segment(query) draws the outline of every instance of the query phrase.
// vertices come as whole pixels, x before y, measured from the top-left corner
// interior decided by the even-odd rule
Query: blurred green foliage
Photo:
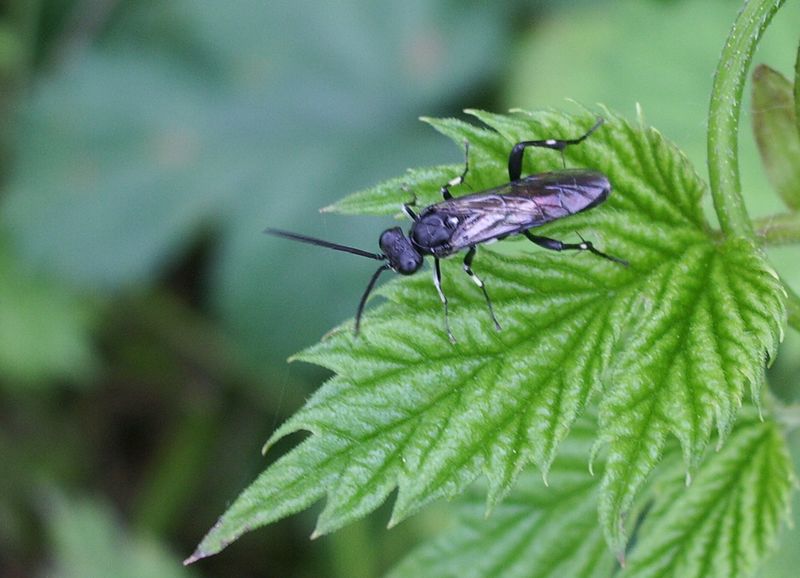
[[[0,374],[5,385],[10,388],[50,385],[64,377],[76,386],[87,381],[96,362],[90,341],[94,318],[91,307],[72,292],[61,290],[50,281],[36,277],[25,271],[22,264],[12,256],[8,248],[0,244],[0,340]]]
[[[265,226],[283,227],[369,248],[387,220],[319,215],[316,211],[353,191],[417,166],[460,161],[462,154],[415,117],[457,115],[464,107],[569,107],[568,98],[630,111],[641,101],[650,121],[703,165],[705,116],[714,63],[740,1],[561,2],[345,1],[338,3],[186,0],[8,0],[0,10],[0,456],[0,576],[32,576],[54,567],[69,575],[71,556],[64,539],[42,540],[44,526],[64,537],[74,522],[87,534],[79,546],[116,547],[100,503],[110,501],[126,525],[186,555],[226,503],[264,467],[258,453],[261,443],[327,375],[314,368],[285,364],[285,358],[352,314],[372,265],[279,243],[260,234]],[[314,544],[306,541],[312,522],[302,516],[252,535],[194,572],[197,576],[377,575],[400,557],[429,520],[426,516],[385,534],[382,515]],[[790,2],[771,27],[757,58],[792,78],[800,10]],[[751,138],[745,138],[741,155],[748,205],[755,216],[777,212],[780,202],[765,180]],[[785,397],[797,399],[800,339],[788,339],[773,371]],[[56,512],[41,508],[41,485],[89,498],[89,505],[65,500]],[[772,251],[781,272],[800,288],[796,251]],[[151,576],[166,576],[164,547],[159,544]],[[357,568],[345,562],[357,550],[377,552]],[[120,552],[108,562],[126,567],[131,558]]]
[[[202,280],[204,304],[211,305],[253,361],[280,361],[352,311],[352,300],[332,300],[330,295],[352,295],[366,270],[348,259],[322,268],[314,252],[289,252],[260,235],[266,224],[311,231],[326,225],[356,232],[355,243],[375,243],[375,232],[365,226],[321,222],[313,213],[353,188],[399,171],[445,149],[414,120],[420,111],[440,108],[450,95],[462,92],[498,70],[490,55],[508,51],[508,39],[502,34],[503,14],[499,7],[462,8],[417,1],[370,10],[363,1],[317,6],[287,3],[237,2],[234,7],[216,2],[183,2],[126,5],[98,46],[46,78],[23,109],[15,168],[1,216],[24,257],[84,289],[113,290],[155,282],[167,267],[202,239],[211,238]],[[265,302],[280,304],[288,295],[302,295],[306,307],[264,307]],[[305,272],[313,270],[331,283],[308,283]]]
[[[164,578],[188,578],[197,574],[175,564],[175,555],[166,551],[163,546],[151,538],[132,536],[116,519],[109,507],[91,499],[77,499],[70,501],[61,496],[51,495],[44,503],[43,509],[48,517],[50,539],[56,556],[54,567],[48,569],[47,575],[60,578],[140,578],[150,576]]]

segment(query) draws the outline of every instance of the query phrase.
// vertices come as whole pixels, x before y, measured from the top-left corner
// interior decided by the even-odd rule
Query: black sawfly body
[[[524,150],[531,146],[563,151],[567,146],[581,143],[604,123],[601,117],[588,131],[578,138],[563,140],[552,139],[520,142],[511,149],[508,164],[509,182],[498,187],[454,198],[449,189],[463,183],[469,169],[467,142],[464,172],[441,187],[442,201],[427,207],[418,214],[414,208],[415,202],[404,205],[403,209],[413,222],[407,235],[399,226],[388,229],[381,234],[379,242],[381,253],[374,253],[290,232],[269,228],[264,233],[358,255],[385,262],[372,276],[358,306],[355,323],[355,334],[359,331],[361,317],[368,297],[382,272],[389,270],[405,275],[415,274],[422,266],[424,256],[430,256],[434,258],[433,281],[444,308],[445,329],[451,341],[456,342],[449,326],[447,299],[441,287],[440,260],[466,249],[462,267],[482,291],[496,329],[500,330],[486,286],[471,268],[478,245],[520,234],[541,247],[556,251],[570,250],[585,251],[626,266],[626,261],[599,251],[591,242],[582,239],[580,243],[567,243],[547,237],[533,235],[529,229],[596,207],[607,199],[611,191],[611,185],[604,173],[586,169],[566,169],[521,177]]]

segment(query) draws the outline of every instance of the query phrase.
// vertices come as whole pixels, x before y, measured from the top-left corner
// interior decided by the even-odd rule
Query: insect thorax
[[[437,256],[445,256],[453,252],[451,241],[454,232],[459,223],[458,219],[439,212],[428,212],[422,214],[418,220],[413,224],[409,233],[410,238],[420,252]]]

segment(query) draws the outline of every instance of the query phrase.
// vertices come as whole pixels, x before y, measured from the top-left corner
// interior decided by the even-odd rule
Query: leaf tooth
[[[486,465],[483,472],[488,481],[485,509],[487,517],[513,489],[513,483],[523,470],[531,461],[531,454],[524,431],[524,422],[521,418],[515,422],[510,422],[507,428],[497,436],[496,449],[486,454]]]

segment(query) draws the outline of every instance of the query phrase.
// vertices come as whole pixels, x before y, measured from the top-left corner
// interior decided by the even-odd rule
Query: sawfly
[[[469,146],[467,142],[464,171],[441,187],[442,201],[427,207],[418,213],[413,202],[404,205],[403,209],[413,222],[407,234],[398,226],[384,230],[379,239],[380,254],[291,232],[269,228],[264,233],[284,238],[353,254],[384,262],[373,274],[359,302],[355,320],[355,333],[358,334],[365,304],[380,275],[390,270],[403,275],[415,274],[422,266],[425,255],[433,257],[433,281],[444,308],[445,329],[451,342],[456,343],[449,324],[447,299],[441,287],[440,260],[464,250],[463,269],[481,290],[496,329],[500,329],[486,286],[471,267],[479,245],[521,234],[534,243],[548,250],[559,251],[571,250],[584,251],[625,266],[627,261],[598,250],[591,242],[581,238],[581,243],[566,243],[556,239],[535,235],[530,230],[550,222],[594,208],[606,200],[611,192],[611,184],[604,173],[587,169],[566,169],[522,176],[522,163],[525,149],[531,147],[546,148],[562,152],[568,146],[577,145],[586,139],[604,123],[601,117],[587,132],[577,138],[522,141],[512,147],[508,161],[509,182],[494,188],[454,198],[449,189],[463,183],[469,170]]]

